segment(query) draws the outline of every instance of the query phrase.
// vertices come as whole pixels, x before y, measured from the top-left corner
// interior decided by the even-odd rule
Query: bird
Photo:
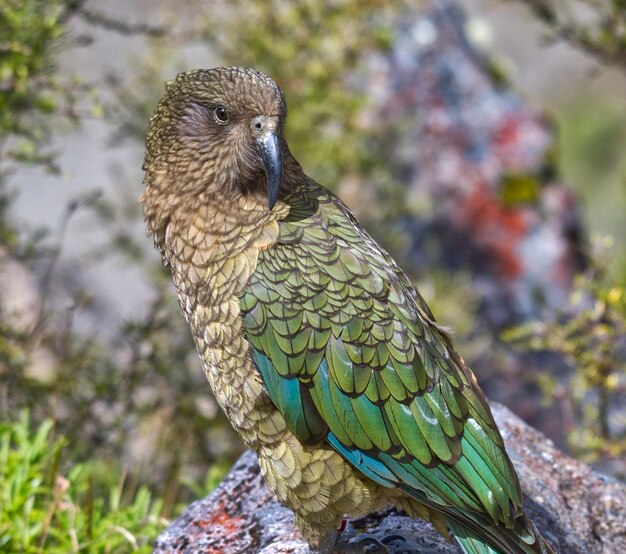
[[[256,453],[266,485],[294,514],[294,523],[310,546],[320,552],[364,552],[370,547],[353,541],[342,546],[338,531],[345,517],[358,517],[392,506],[431,522],[448,539],[454,538],[466,554],[556,553],[523,511],[520,483],[488,404],[472,372],[455,349],[448,329],[438,323],[421,295],[389,254],[373,239],[338,197],[308,176],[289,150],[284,133],[287,109],[283,91],[269,76],[252,68],[220,67],[184,72],[168,83],[149,123],[143,168],[145,189],[140,199],[147,227],[164,264],[170,268],[177,293],[215,399],[247,447]]]

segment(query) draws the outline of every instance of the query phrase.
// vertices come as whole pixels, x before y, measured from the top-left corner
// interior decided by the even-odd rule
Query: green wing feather
[[[325,440],[369,476],[386,486],[397,486],[429,504],[439,507],[466,528],[474,524],[463,520],[465,510],[484,515],[485,521],[511,528],[518,526],[522,515],[520,486],[489,409],[470,371],[454,351],[445,332],[435,324],[428,307],[396,264],[367,234],[341,202],[320,186],[309,183],[286,199],[291,213],[281,222],[278,242],[260,254],[258,266],[241,298],[244,328],[256,362],[272,400],[292,431],[304,444]]]

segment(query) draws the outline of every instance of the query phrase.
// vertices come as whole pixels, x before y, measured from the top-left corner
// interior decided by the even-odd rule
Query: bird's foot
[[[335,545],[334,554],[389,554],[389,551],[387,547],[375,539],[369,538],[355,542],[352,541],[347,544],[339,544]]]
[[[398,535],[391,535],[379,540],[367,535],[364,535],[359,537],[352,539],[346,544],[336,544],[334,551],[337,554],[389,554],[389,550],[386,545],[391,542],[397,540],[405,540],[404,538]]]

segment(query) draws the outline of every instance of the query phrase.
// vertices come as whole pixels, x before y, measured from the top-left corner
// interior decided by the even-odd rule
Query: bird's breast
[[[192,334],[208,380],[218,402],[235,428],[251,448],[256,448],[257,442],[272,443],[286,431],[284,422],[269,401],[259,375],[254,366],[242,326],[239,298],[257,268],[259,252],[271,246],[278,239],[279,228],[274,218],[257,225],[240,225],[236,228],[230,219],[218,219],[209,224],[196,218],[188,221],[184,229],[173,229],[166,234],[166,255],[171,266],[181,308],[192,329]]]

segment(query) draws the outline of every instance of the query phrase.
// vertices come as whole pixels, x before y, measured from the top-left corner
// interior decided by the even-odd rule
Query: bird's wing
[[[492,520],[510,526],[522,510],[519,484],[485,400],[473,376],[453,349],[445,332],[435,324],[427,306],[395,263],[365,232],[343,204],[323,188],[306,196],[301,193],[287,199],[291,209],[287,218],[280,222],[280,238],[270,249],[261,252],[255,272],[240,300],[245,330],[258,369],[274,404],[284,417],[291,431],[305,444],[326,441],[365,474],[385,486],[399,487],[436,505],[488,513]]]

